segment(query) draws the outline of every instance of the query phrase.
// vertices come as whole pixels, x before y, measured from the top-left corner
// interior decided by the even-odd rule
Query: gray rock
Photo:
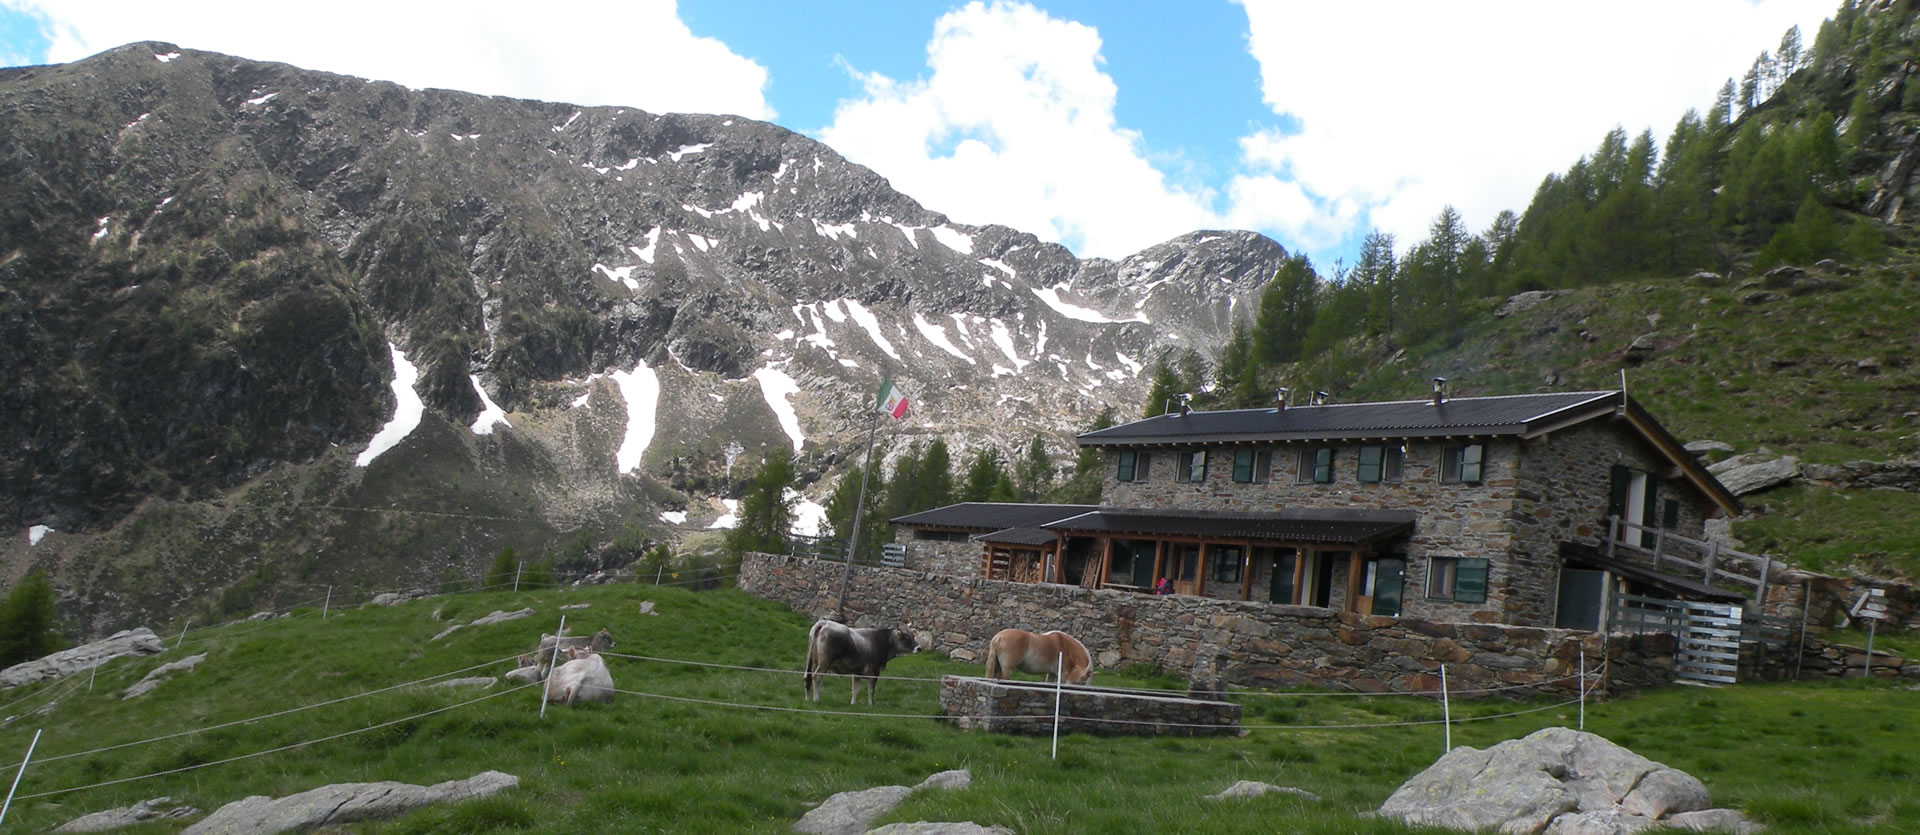
[[[1761,276],[1761,286],[1770,289],[1784,289],[1808,277],[1806,271],[1798,267],[1782,265],[1769,270]]]
[[[903,786],[882,786],[864,790],[839,793],[829,798],[819,806],[805,814],[793,827],[793,831],[809,835],[858,835],[867,831],[873,821],[895,808],[912,793],[913,789]]]
[[[1754,306],[1778,301],[1784,298],[1782,294],[1775,292],[1762,290],[1748,293],[1742,296],[1740,300],[1743,305]]]
[[[794,824],[793,831],[812,835],[856,835],[867,832],[873,821],[891,811],[913,793],[923,789],[964,789],[970,785],[970,770],[960,769],[936,773],[912,788],[901,786],[885,786],[836,794],[809,812]],[[962,824],[923,824],[912,825],[954,826]],[[950,830],[957,832],[982,830]]]
[[[1556,297],[1567,291],[1550,291],[1538,290],[1524,292],[1511,297],[1493,314],[1498,318],[1503,318],[1525,310]]]
[[[1566,814],[1607,813],[1569,820],[1565,832],[1631,832],[1635,817],[1653,820],[1670,813],[1699,811],[1707,807],[1706,788],[1691,776],[1647,759],[1598,736],[1565,728],[1547,728],[1518,740],[1508,740],[1483,751],[1464,746],[1450,751],[1427,770],[1407,781],[1383,804],[1378,813],[1410,824],[1469,830],[1538,833]]]
[[[1750,835],[1764,830],[1766,826],[1749,820],[1740,811],[1728,809],[1708,809],[1699,811],[1679,813],[1668,818],[1666,822],[1676,828],[1704,832],[1731,833],[1735,835]]]
[[[206,653],[201,653],[159,666],[153,669],[141,680],[124,691],[122,698],[128,700],[145,694],[153,690],[166,678],[177,672],[189,672],[206,659]]]
[[[1597,811],[1569,813],[1555,818],[1542,835],[1624,835],[1654,828],[1664,828],[1667,824],[1653,819],[1626,813],[1616,808]]]
[[[972,822],[923,822],[891,824],[868,831],[866,835],[1014,835],[1014,831],[1005,827],[995,826],[984,827]]]
[[[171,797],[159,797],[138,802],[132,806],[92,813],[69,821],[55,828],[54,832],[99,832],[122,828],[150,821],[191,817],[199,814],[199,809],[190,806],[176,805]]]
[[[1218,794],[1205,796],[1205,799],[1216,800],[1235,798],[1255,797],[1274,792],[1290,794],[1317,802],[1321,798],[1313,793],[1293,787],[1285,787],[1257,781],[1241,780]]]
[[[1656,349],[1659,333],[1655,331],[1638,336],[1627,346],[1627,353],[1632,354],[1650,354]]]
[[[1736,496],[1745,495],[1785,483],[1800,476],[1799,460],[1792,456],[1769,457],[1762,453],[1750,453],[1732,457],[1712,465],[1708,468],[1725,487]]]
[[[513,612],[496,611],[475,620],[467,624],[457,624],[449,627],[434,636],[429,641],[437,641],[463,628],[470,626],[483,626],[528,617],[535,613],[532,608],[524,608]]]
[[[1713,287],[1722,286],[1725,282],[1725,278],[1720,274],[1709,271],[1699,271],[1687,277],[1689,281],[1696,284]]]
[[[386,607],[396,605],[407,600],[405,597],[399,593],[391,592],[377,594],[372,600],[370,605]]]
[[[60,678],[101,665],[112,659],[128,655],[155,655],[164,651],[164,644],[149,628],[141,627],[117,633],[103,640],[57,652],[36,660],[17,664],[0,671],[0,689],[5,689]]]
[[[1728,443],[1711,440],[1697,440],[1686,443],[1683,447],[1689,452],[1698,455],[1708,452],[1726,452],[1730,453],[1734,451],[1734,447]]]
[[[257,796],[229,803],[183,831],[188,835],[236,835],[311,830],[354,822],[393,817],[430,804],[461,801],[488,796],[518,786],[518,777],[496,771],[487,771],[466,780],[454,780],[426,787],[395,782],[350,783],[327,786],[277,799]]]

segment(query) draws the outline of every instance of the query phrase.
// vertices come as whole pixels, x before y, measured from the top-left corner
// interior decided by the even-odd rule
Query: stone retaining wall
[[[1194,699],[1175,692],[1158,695],[1070,685],[1062,685],[1058,690],[1059,731],[1104,735],[1175,735],[1179,736],[1238,735],[1240,731],[1241,706],[1230,702]],[[946,675],[942,683],[940,701],[943,714],[955,718],[960,729],[1028,734],[1050,734],[1054,729],[1056,686],[1038,681],[1011,681]]]
[[[1674,642],[1671,636],[1603,636],[1578,630],[1451,623],[1352,614],[1320,608],[1175,596],[1156,597],[1051,584],[1031,584],[892,569],[855,566],[848,587],[846,618],[855,626],[906,626],[929,648],[968,662],[979,658],[992,634],[1005,627],[1067,631],[1085,643],[1100,669],[1146,664],[1184,676],[1199,670],[1225,683],[1266,687],[1308,685],[1367,692],[1438,692],[1441,666],[1446,665],[1450,690],[1457,695],[1536,695],[1544,691],[1572,696],[1583,655],[1589,671],[1606,662],[1605,687],[1618,690],[1672,683]],[[742,559],[739,588],[817,617],[834,612],[842,565],[781,555],[749,554]]]

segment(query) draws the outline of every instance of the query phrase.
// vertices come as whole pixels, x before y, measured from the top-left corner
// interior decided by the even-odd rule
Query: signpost
[[[1870,677],[1874,638],[1878,621],[1887,619],[1884,589],[1872,588],[1864,592],[1849,611],[1849,617],[1865,619],[1869,621],[1869,634],[1863,666],[1863,677]]]

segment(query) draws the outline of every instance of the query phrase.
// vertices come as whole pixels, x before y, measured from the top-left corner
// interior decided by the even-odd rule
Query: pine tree
[[[1305,255],[1293,255],[1286,259],[1262,292],[1253,330],[1253,352],[1256,362],[1269,365],[1297,361],[1308,329],[1314,318],[1314,303],[1319,280],[1310,260]]]
[[[955,485],[949,452],[945,440],[937,438],[929,443],[920,463],[919,486],[916,498],[917,507],[908,512],[917,512],[945,506],[954,503]]]
[[[1152,418],[1165,413],[1176,395],[1187,392],[1188,388],[1166,361],[1164,355],[1156,363],[1152,381],[1144,406],[1142,418]]]
[[[983,448],[977,452],[969,467],[958,497],[961,502],[978,502],[997,501],[992,498],[995,487],[1006,475],[998,454],[992,449]]]
[[[1776,70],[1782,84],[1806,65],[1806,59],[1802,52],[1802,42],[1801,31],[1797,24],[1788,29],[1783,35],[1775,54]]]
[[[853,548],[855,536],[855,523],[858,516],[861,531],[858,537],[860,553],[852,556],[856,562],[876,562],[880,547],[886,540],[886,534],[889,524],[881,506],[884,491],[883,485],[868,483],[864,513],[858,511],[862,480],[866,474],[861,469],[853,469],[843,475],[825,505],[826,536],[843,542],[844,547]]]
[[[1083,447],[1077,454],[1075,465],[1075,476],[1099,471],[1104,456],[1099,449],[1091,447]],[[1086,431],[1095,432],[1117,425],[1113,408],[1109,404],[1098,412]]]
[[[1020,464],[1018,485],[1020,500],[1030,502],[1042,500],[1054,487],[1055,468],[1043,436],[1036,434]]]
[[[490,565],[483,579],[484,586],[490,590],[510,587],[519,568],[515,548],[507,547],[501,550]]]
[[[1215,364],[1214,390],[1224,394],[1231,400],[1231,394],[1252,361],[1251,350],[1251,333],[1245,321],[1237,318],[1233,324],[1228,341],[1224,345]]]
[[[7,666],[41,657],[59,648],[65,642],[53,631],[56,619],[56,597],[50,581],[44,572],[36,571],[30,573],[0,601],[0,666]]]
[[[793,499],[787,494],[793,485],[795,475],[791,453],[783,448],[775,448],[766,458],[749,484],[741,502],[736,525],[727,536],[728,548],[736,553],[748,551],[783,554],[788,548],[788,537],[793,521]]]
[[[1382,335],[1392,333],[1394,329],[1395,296],[1398,266],[1394,250],[1394,239],[1391,234],[1372,229],[1363,240],[1361,253],[1355,268],[1367,289],[1368,297],[1364,326],[1369,335]]]

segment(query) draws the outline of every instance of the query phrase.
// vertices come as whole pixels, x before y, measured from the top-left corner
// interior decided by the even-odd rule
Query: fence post
[[[1450,705],[1449,701],[1446,665],[1442,664],[1440,668],[1440,672],[1442,687],[1444,741],[1445,747],[1444,754],[1451,751]]]
[[[1584,731],[1584,721],[1586,702],[1586,685],[1587,679],[1584,655],[1584,646],[1582,645],[1579,651],[1579,677],[1578,681],[1579,691],[1579,714],[1577,730]]]
[[[514,580],[513,591],[517,593],[519,586],[522,573],[524,569],[524,561],[520,561],[517,566]]]
[[[10,788],[4,804],[0,804],[0,823],[3,823],[24,772],[40,737],[43,729],[37,729],[25,757],[16,773],[15,777]]]
[[[326,619],[330,606],[330,600],[332,587],[329,583],[323,605],[322,620]]]
[[[184,637],[191,622],[189,618],[183,625],[182,631],[178,639],[177,638],[175,649],[177,649],[184,643]]]
[[[547,695],[553,670],[557,665],[557,655],[560,648],[560,640],[564,635],[564,631],[566,616],[562,614],[554,643],[549,653],[546,677],[540,682],[542,688],[539,717],[543,719],[548,700]],[[539,663],[539,653],[536,649],[536,669]]]
[[[1057,760],[1058,742],[1058,733],[1059,729],[1064,665],[1064,653],[1057,653],[1057,663],[1055,680],[1056,686],[1056,702],[1054,708],[1054,716],[1052,736],[1052,750],[1051,759]]]
[[[1655,570],[1659,570],[1663,561],[1664,544],[1666,539],[1666,531],[1657,529],[1654,533],[1655,543],[1653,553],[1653,565]]]
[[[1811,598],[1811,580],[1804,580],[1803,591],[1803,608],[1795,654],[1793,679],[1797,681],[1800,677],[1802,661],[1805,645],[1805,634],[1809,613]]]
[[[1866,646],[1866,651],[1863,660],[1863,679],[1871,680],[1871,660],[1873,652],[1873,647],[1878,618],[1869,618],[1869,637]]]
[[[657,566],[654,585],[658,586],[663,576],[664,564]]]

